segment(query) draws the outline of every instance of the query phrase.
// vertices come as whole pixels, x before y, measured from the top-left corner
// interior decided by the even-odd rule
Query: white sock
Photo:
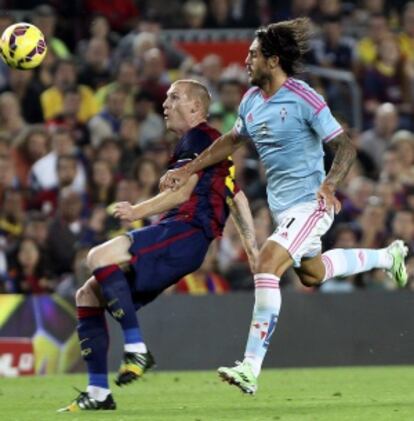
[[[87,392],[89,396],[97,401],[104,401],[111,392],[110,389],[108,389],[96,386],[88,385],[87,388]]]
[[[147,348],[145,344],[146,343],[140,342],[139,343],[135,343],[127,344],[124,345],[124,351],[127,352],[132,352],[145,353],[147,352]]]
[[[386,248],[381,249],[336,249],[330,250],[322,254],[322,258],[325,268],[325,274],[324,281],[332,278],[349,276],[374,269],[390,269],[393,263],[392,257],[388,252]]]
[[[271,336],[275,329],[278,318],[281,305],[281,296],[279,286],[279,278],[272,274],[262,273],[254,275],[255,285],[255,303],[253,311],[252,321],[245,352],[244,360],[250,363],[253,373],[257,377],[260,373],[262,364],[267,351]]]

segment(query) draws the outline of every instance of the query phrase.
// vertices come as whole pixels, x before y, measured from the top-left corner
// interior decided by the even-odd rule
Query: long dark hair
[[[301,70],[302,59],[304,54],[308,49],[308,42],[311,30],[311,23],[309,18],[298,18],[297,19],[269,24],[268,26],[260,28],[256,31],[256,36],[260,44],[262,54],[267,58],[274,56],[278,56],[280,65],[283,71],[290,77]]]

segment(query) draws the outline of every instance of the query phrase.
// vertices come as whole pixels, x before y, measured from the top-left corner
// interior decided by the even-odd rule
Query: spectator
[[[55,188],[58,184],[57,165],[58,157],[64,155],[70,155],[77,156],[77,150],[75,144],[75,140],[69,130],[61,128],[56,130],[56,131],[52,136],[52,150],[48,154],[37,161],[33,166],[30,175],[30,184],[33,189],[38,190],[46,190]],[[86,187],[86,177],[84,167],[79,157],[78,160],[77,173],[72,187],[77,191],[84,192]]]
[[[383,157],[383,162],[382,169],[380,175],[380,180],[385,181],[391,184],[393,188],[393,191],[397,194],[403,194],[403,186],[401,178],[402,172],[402,168],[401,163],[398,158],[398,153],[396,147],[391,145],[385,150]]]
[[[373,14],[369,20],[368,34],[359,41],[357,45],[357,52],[358,58],[361,64],[365,66],[373,65],[375,61],[378,57],[379,46],[382,41],[390,36],[390,31],[387,20],[385,16],[381,14]]]
[[[205,3],[201,0],[188,0],[183,4],[182,9],[183,13],[182,15],[183,19],[181,24],[184,28],[195,29],[199,29],[203,28],[205,21],[207,13],[207,8]]]
[[[375,164],[378,172],[380,171],[382,165],[384,152],[390,143],[392,135],[395,133],[399,123],[398,112],[395,106],[390,103],[383,103],[376,109],[374,120],[374,127],[362,133],[359,143],[360,148],[364,151],[371,157]]]
[[[50,135],[44,127],[40,125],[28,126],[15,141],[11,153],[14,166],[19,185],[23,187],[27,187],[29,182],[29,174],[32,166],[40,159],[47,155],[50,150]]]
[[[40,95],[44,87],[34,77],[34,72],[32,71],[14,69],[10,68],[8,82],[0,92],[12,91],[16,96],[19,101],[24,120],[31,124],[36,123],[43,122],[43,113],[40,101]]]
[[[343,35],[343,27],[341,15],[332,15],[327,17],[322,23],[322,32],[320,36],[311,41],[311,62],[319,66],[330,68],[335,68],[354,71],[356,58],[355,41],[351,38]]]
[[[122,155],[120,165],[120,171],[123,177],[127,175],[131,174],[133,165],[137,157],[142,156],[142,150],[139,143],[140,124],[137,119],[134,115],[126,115],[121,119],[121,124],[119,136],[122,147]]]
[[[0,95],[0,130],[6,133],[10,136],[14,137],[19,135],[26,126],[27,124],[23,116],[21,111],[21,107],[17,97],[14,93],[10,92],[5,92]]]
[[[82,60],[85,60],[88,46],[90,39],[98,39],[105,40],[108,44],[111,50],[116,47],[120,39],[120,35],[116,32],[112,31],[107,17],[101,14],[97,14],[92,16],[91,22],[88,26],[90,33],[90,38],[79,41],[77,45],[77,50],[78,56],[80,56]]]
[[[233,127],[238,116],[238,107],[243,96],[244,86],[238,79],[224,79],[219,82],[218,88],[220,100],[212,104],[210,111],[211,114],[217,114],[221,115],[222,123],[221,131],[224,133],[230,131]]]
[[[399,45],[401,53],[405,59],[409,61],[414,66],[414,2],[410,1],[405,6],[402,17],[402,30],[398,37]]]
[[[1,237],[0,243],[4,243],[4,239],[7,245],[6,250],[13,250],[20,238],[23,231],[25,214],[24,203],[24,195],[23,191],[11,188],[7,188],[3,193],[3,204],[0,211],[0,239]]]
[[[86,124],[79,120],[78,116],[80,111],[81,101],[82,99],[79,90],[75,87],[67,87],[63,93],[63,103],[62,112],[51,119],[47,120],[46,125],[48,129],[52,132],[59,128],[68,129],[75,140],[76,146],[81,147],[85,147],[89,145],[90,141],[90,135]]]
[[[53,70],[53,85],[41,94],[41,101],[44,118],[48,120],[62,113],[63,107],[63,96],[66,89],[75,87],[79,92],[81,97],[81,101],[78,118],[81,122],[85,122],[95,115],[97,111],[97,105],[92,90],[86,86],[77,84],[77,76],[75,64],[73,61],[65,60],[60,60],[55,63]]]
[[[165,100],[167,91],[171,83],[165,64],[165,59],[160,49],[156,48],[152,48],[144,53],[142,70],[140,76],[140,85],[143,90],[151,94],[155,103],[155,109],[159,114],[163,113],[162,105]]]
[[[132,61],[125,59],[119,63],[119,64],[114,81],[99,88],[95,96],[100,110],[102,108],[109,92],[120,89],[126,92],[127,97],[125,101],[125,107],[124,112],[129,114],[133,112],[133,101],[135,94],[139,91],[137,71]]]
[[[101,160],[108,162],[114,174],[116,179],[120,178],[119,171],[122,154],[122,145],[120,145],[119,139],[115,137],[108,137],[103,139],[101,144],[98,149],[96,155],[96,159]]]
[[[8,292],[31,294],[48,293],[53,292],[55,284],[53,280],[48,277],[46,268],[43,261],[41,251],[35,241],[29,238],[25,238],[21,242],[18,247],[16,254],[16,263],[10,268],[9,273],[11,291]]]
[[[367,206],[369,198],[373,195],[375,185],[373,181],[365,177],[360,176],[351,180],[346,190],[346,197],[342,205],[342,212],[338,215],[337,222],[352,222],[361,215],[365,207]]]
[[[362,82],[364,101],[364,109],[366,116],[366,122],[369,124],[378,107],[383,103],[389,102],[394,104],[400,112],[400,117],[405,127],[411,127],[412,110],[410,89],[408,89],[408,75],[407,68],[400,54],[396,41],[393,37],[389,37],[379,42],[377,58],[372,65],[364,71]]]
[[[118,135],[121,125],[121,119],[123,115],[125,107],[126,93],[120,89],[109,91],[108,96],[107,96],[105,108],[91,119],[88,124],[89,131],[91,136],[91,143],[95,148],[99,146],[104,138]]]
[[[61,191],[65,188],[73,185],[76,177],[78,168],[77,169],[78,161],[75,155],[59,155],[56,163],[57,185],[48,189],[44,189],[34,192],[29,204],[29,209],[34,209],[41,210],[44,215],[54,215],[57,209],[58,203],[58,198]]]
[[[133,0],[117,0],[116,5],[111,2],[96,0],[86,0],[86,10],[91,14],[100,14],[104,16],[108,19],[111,28],[122,33],[124,33],[133,26],[140,13],[139,9]]]
[[[110,165],[107,161],[102,160],[98,160],[93,163],[92,170],[92,176],[90,192],[90,200],[93,206],[98,204],[102,205],[106,207],[114,202],[116,186],[114,176],[112,169]]]
[[[163,141],[152,142],[144,149],[142,157],[150,160],[156,163],[158,168],[166,170],[171,157],[171,148],[169,143],[163,140]]]
[[[76,251],[76,244],[80,242],[85,229],[84,222],[81,217],[82,207],[82,199],[80,195],[69,188],[65,188],[60,194],[58,204],[58,211],[49,228],[48,237],[48,254],[50,258],[52,272],[58,276],[71,271]]]
[[[341,15],[343,13],[342,6],[342,0],[319,0],[318,5],[318,9],[317,16],[315,20],[319,23],[320,21],[324,21],[328,20],[333,17]]]
[[[139,158],[136,162],[133,171],[133,177],[137,180],[140,191],[140,201],[146,200],[154,196],[158,191],[158,183],[160,176],[160,171],[157,165],[153,160],[146,158]]]
[[[403,208],[395,212],[391,222],[391,238],[394,239],[398,238],[403,240],[409,248],[411,255],[414,251],[414,214],[412,210]]]
[[[58,58],[63,59],[68,59],[71,55],[69,50],[63,41],[56,37],[55,34],[57,19],[55,11],[52,6],[46,4],[42,4],[33,9],[32,23],[40,29],[43,33],[46,39],[48,47]]]
[[[164,121],[159,114],[156,113],[156,104],[154,96],[149,91],[141,91],[134,96],[134,109],[135,117],[139,125],[138,134],[136,141],[140,148],[145,149],[150,143],[159,141],[162,137],[165,131],[165,126]]]
[[[400,163],[401,167],[401,174],[400,178],[402,183],[405,185],[414,185],[414,136],[412,132],[405,130],[399,130],[392,136],[391,140],[391,144],[395,147],[398,159]]]
[[[166,61],[166,65],[168,69],[176,69],[189,66],[193,61],[190,57],[163,37],[161,37],[161,25],[160,20],[156,14],[147,13],[147,15],[137,23],[130,33],[127,34],[120,42],[115,53],[116,62],[132,56],[137,58],[136,64],[140,65],[142,54],[150,48],[158,48],[162,51]]]
[[[244,0],[240,1],[230,1],[229,3],[231,19],[233,20],[235,27],[240,28],[252,28],[260,26],[260,20],[259,16],[262,10],[265,10],[267,5],[266,2],[262,2],[259,0]]]
[[[38,246],[45,261],[48,261],[46,254],[48,234],[48,228],[49,218],[45,215],[38,211],[31,211],[26,214],[26,217],[23,234],[23,238],[28,238],[34,240]]]
[[[0,155],[0,209],[4,205],[5,197],[5,193],[10,189],[14,188],[18,185],[16,177],[14,173],[15,170],[11,161],[8,156]]]
[[[10,141],[11,141],[10,137],[5,134],[0,134],[0,156],[7,158],[9,157],[11,152],[11,148]]]
[[[392,183],[387,181],[381,181],[375,185],[375,195],[380,201],[383,205],[385,209],[386,213],[386,227],[389,227],[392,216],[397,208],[401,206],[401,197],[399,197],[397,192],[394,191],[394,187]]]
[[[380,248],[385,245],[386,233],[385,227],[386,215],[386,208],[379,198],[372,196],[367,199],[367,201],[358,220],[359,227],[360,227],[361,235],[360,246],[366,248]]]
[[[111,79],[111,72],[110,63],[111,65],[110,48],[106,39],[98,38],[93,38],[89,40],[84,60],[83,61],[83,65],[79,73],[79,83],[88,86],[94,90],[94,91],[109,83]]]
[[[317,17],[318,0],[293,0],[289,3],[279,0],[273,0],[275,1],[265,3],[265,7],[270,8],[272,15],[272,21],[277,21],[295,18],[305,16],[307,16],[315,20]]]
[[[203,58],[200,64],[201,75],[204,79],[213,101],[219,101],[219,86],[221,78],[223,71],[223,66],[222,59],[218,55],[214,54],[209,54]]]
[[[235,26],[235,22],[231,16],[230,5],[230,1],[214,0],[209,0],[209,4],[208,13],[205,24],[205,28],[227,28]]]

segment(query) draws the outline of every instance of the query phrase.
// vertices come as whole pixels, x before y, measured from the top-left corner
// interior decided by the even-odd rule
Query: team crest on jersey
[[[249,123],[253,122],[254,118],[253,119],[253,114],[250,112],[247,116],[247,120]]]
[[[284,122],[288,114],[286,108],[284,107],[282,107],[280,111],[280,114],[282,122]]]

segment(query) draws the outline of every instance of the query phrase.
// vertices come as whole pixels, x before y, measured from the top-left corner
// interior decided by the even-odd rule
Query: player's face
[[[192,110],[194,107],[194,101],[189,98],[187,94],[187,86],[183,83],[176,83],[171,86],[167,93],[167,97],[163,104],[164,112],[164,118],[168,129],[178,133],[183,133],[189,129],[190,127],[189,123]]]
[[[262,54],[259,41],[256,38],[252,43],[249,48],[248,54],[245,61],[247,71],[250,83],[257,86],[262,87],[269,78],[269,72],[267,60]]]

